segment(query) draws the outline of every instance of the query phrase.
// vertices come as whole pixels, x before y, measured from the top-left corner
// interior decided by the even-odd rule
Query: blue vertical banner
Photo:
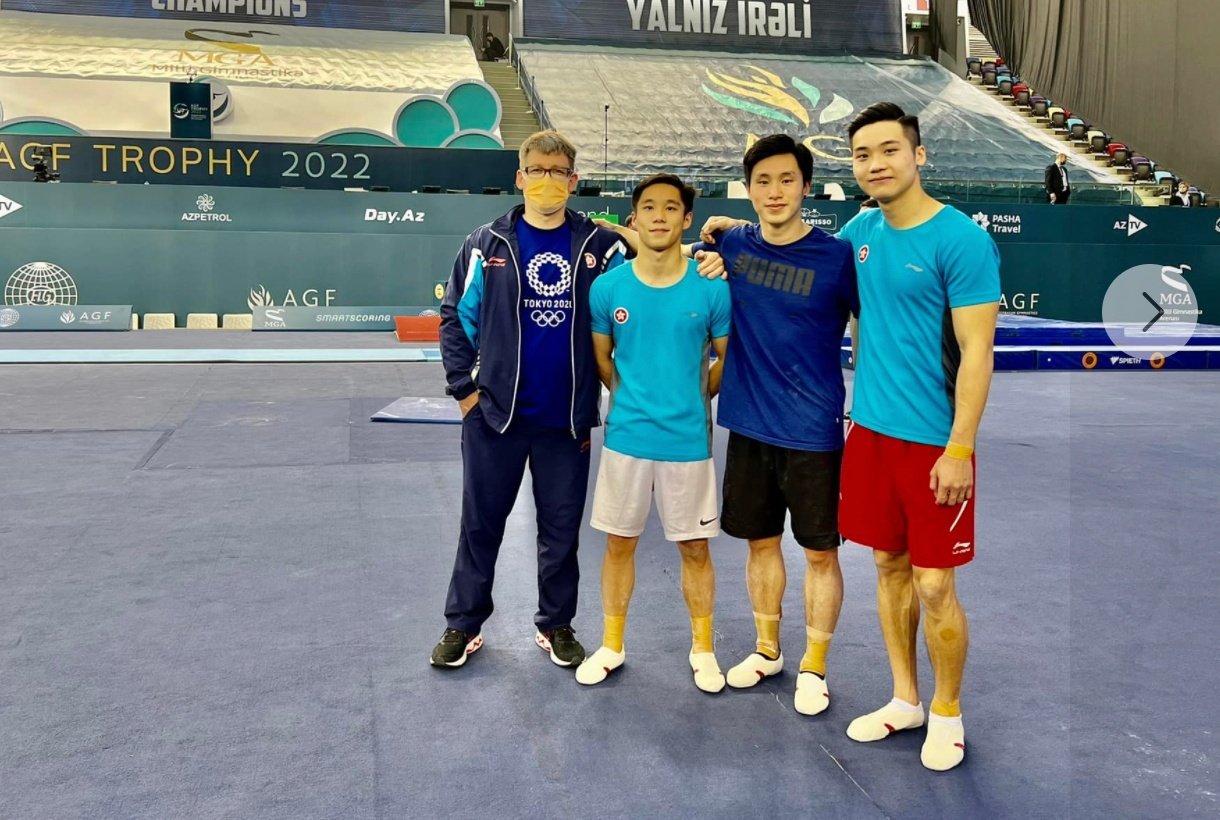
[[[173,81],[170,85],[170,136],[175,139],[212,139],[211,86],[205,83],[196,83]]]

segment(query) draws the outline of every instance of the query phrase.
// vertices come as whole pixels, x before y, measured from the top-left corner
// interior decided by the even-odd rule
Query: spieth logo
[[[232,216],[226,213],[214,213],[216,206],[216,201],[210,194],[202,194],[195,199],[196,212],[186,212],[182,214],[181,221],[194,222],[232,222]]]
[[[19,210],[24,206],[0,194],[0,219],[1,219]],[[1220,230],[1220,224],[1217,229]]]
[[[0,328],[6,328],[14,326],[20,320],[20,314],[17,310],[10,308],[0,309]]]
[[[1115,222],[1114,226],[1114,230],[1125,231],[1128,237],[1132,236],[1148,227],[1148,225],[1133,215],[1129,215],[1127,220],[1120,220]]]
[[[613,317],[616,323],[620,325],[625,324],[629,318],[629,312],[624,307],[620,307],[614,310]]]
[[[819,228],[828,232],[838,231],[838,218],[836,214],[822,214],[819,210],[815,209],[801,208],[801,219],[808,225]]]
[[[1115,355],[1110,357],[1111,366],[1118,366],[1122,365],[1133,366],[1137,366],[1142,362],[1138,357],[1119,356]]]

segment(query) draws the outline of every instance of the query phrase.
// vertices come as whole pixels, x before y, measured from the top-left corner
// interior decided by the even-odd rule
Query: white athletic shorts
[[[674,542],[716,537],[720,532],[718,499],[714,463],[712,459],[689,462],[671,462],[640,459],[603,448],[601,455],[590,524],[594,529],[624,537],[637,537],[644,531],[655,491],[658,512],[667,539]]]

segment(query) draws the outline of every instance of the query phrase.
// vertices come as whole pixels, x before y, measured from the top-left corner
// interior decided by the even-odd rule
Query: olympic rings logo
[[[546,310],[534,310],[530,315],[531,320],[540,327],[547,327],[556,328],[563,324],[566,319],[566,312],[561,310],[556,311]]]

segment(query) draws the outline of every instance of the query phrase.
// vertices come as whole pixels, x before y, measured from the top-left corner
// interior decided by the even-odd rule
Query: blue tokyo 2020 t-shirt
[[[569,258],[571,250],[571,230],[566,224],[555,229],[538,229],[521,218],[516,223],[516,234],[520,251],[521,297],[520,319],[521,333],[521,360],[516,409],[518,415],[537,425],[566,429],[571,423],[573,379],[572,366],[573,298],[573,272]]]
[[[725,260],[731,292],[733,332],[726,357],[717,416],[720,425],[743,435],[786,448],[810,451],[833,451],[843,447],[843,414],[845,394],[840,351],[848,316],[858,310],[855,270],[849,245],[816,228],[795,243],[774,246],[763,239],[759,225],[747,225],[717,234],[715,245],[696,244],[695,248],[719,252]]]
[[[687,462],[711,458],[711,412],[708,391],[708,366],[711,340],[729,335],[731,318],[729,287],[723,280],[700,277],[692,260],[684,277],[668,287],[653,287],[637,279],[632,262],[620,265],[595,280],[590,291],[592,331],[614,338],[614,379],[605,435],[605,446],[613,451],[638,458],[660,461]]]
[[[929,220],[913,228],[900,230],[890,227],[879,208],[862,211],[838,233],[855,248],[861,307],[852,412],[853,421],[886,436],[941,447],[948,442],[953,424],[955,391],[960,352],[949,311],[955,308],[1000,301],[999,251],[992,237],[961,212],[947,205]]]

